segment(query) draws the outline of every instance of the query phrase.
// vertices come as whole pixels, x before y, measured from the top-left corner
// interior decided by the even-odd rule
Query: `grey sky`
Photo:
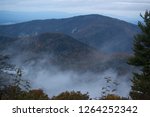
[[[3,11],[25,11],[29,12],[42,11],[50,11],[65,12],[70,13],[89,14],[100,14],[117,17],[126,17],[124,18],[138,17],[140,13],[143,13],[146,9],[150,10],[150,0],[0,0],[0,10]]]

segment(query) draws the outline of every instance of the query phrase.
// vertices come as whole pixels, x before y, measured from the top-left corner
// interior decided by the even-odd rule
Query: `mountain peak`
[[[57,19],[38,20],[27,22],[12,25],[0,26],[0,35],[16,37],[21,37],[38,35],[44,33],[48,32],[57,33],[62,33],[70,36],[74,38],[79,41],[84,43],[103,52],[131,52],[132,48],[133,38],[134,36],[139,30],[137,26],[120,20],[96,14],[91,14],[87,15],[84,15],[72,17],[71,18]]]

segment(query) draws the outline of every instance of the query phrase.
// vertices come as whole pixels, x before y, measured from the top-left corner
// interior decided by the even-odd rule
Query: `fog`
[[[130,69],[126,65],[125,61],[121,61],[116,58],[112,56],[107,56],[104,54],[94,53],[91,54],[92,58],[96,58],[95,59],[89,59],[86,63],[87,64],[80,64],[76,69],[78,70],[69,69],[64,66],[60,66],[63,61],[59,61],[57,65],[52,64],[52,60],[56,59],[53,55],[47,52],[41,52],[37,53],[30,51],[30,49],[26,51],[22,51],[19,48],[23,44],[22,40],[21,43],[18,47],[17,42],[16,46],[12,44],[12,46],[6,49],[3,53],[7,54],[5,55],[10,55],[10,63],[15,65],[22,70],[22,78],[29,81],[32,89],[42,89],[46,93],[50,96],[49,97],[55,96],[65,91],[80,91],[83,93],[89,93],[90,98],[96,99],[100,98],[103,94],[104,90],[103,89],[109,87],[108,91],[105,90],[106,93],[112,93],[120,96],[127,97],[129,96],[129,92],[131,87],[131,73]],[[93,69],[93,67],[98,68],[98,72],[90,71],[91,66]],[[89,64],[89,70],[85,70],[83,65],[87,66],[85,65]],[[71,63],[68,58],[68,60],[67,64],[73,64],[72,66],[76,63]],[[80,72],[80,67],[83,68],[82,72]],[[91,60],[95,61],[93,63],[89,63]],[[118,85],[113,84],[118,82]],[[107,78],[108,78],[110,79],[109,83]],[[114,93],[111,91],[115,89]],[[85,61],[86,59],[87,58],[82,59]],[[119,71],[120,69],[121,73]],[[117,65],[122,65],[120,66]]]
[[[130,89],[130,86],[131,84],[129,79],[130,75],[119,76],[116,71],[112,70],[114,69],[109,69],[101,73],[97,73],[89,72],[79,73],[74,71],[68,70],[62,71],[57,68],[58,67],[52,66],[48,67],[50,66],[41,67],[41,65],[31,66],[33,65],[23,66],[23,79],[28,80],[31,82],[31,87],[34,89],[41,89],[45,91],[49,96],[50,97],[55,96],[65,91],[81,91],[82,93],[86,93],[88,92],[91,98],[98,98],[102,96],[102,92],[103,92],[102,88],[109,86],[113,89],[115,89],[117,90],[113,93],[115,94],[126,97],[128,97]],[[110,76],[111,81],[108,83],[106,79],[109,78]],[[113,83],[115,82],[119,84],[118,85],[114,85]],[[107,93],[109,93],[108,90]]]

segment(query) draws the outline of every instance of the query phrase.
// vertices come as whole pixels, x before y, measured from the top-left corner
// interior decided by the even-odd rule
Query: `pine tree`
[[[135,36],[134,43],[134,49],[133,47],[134,55],[129,60],[129,64],[137,67],[141,70],[140,71],[136,73],[133,73],[132,86],[130,93],[131,98],[134,99],[142,99],[147,100],[145,99],[150,99],[150,11],[146,11],[144,15],[141,15],[142,19],[143,17],[144,22],[139,22],[138,25],[141,30],[140,34],[138,34]]]

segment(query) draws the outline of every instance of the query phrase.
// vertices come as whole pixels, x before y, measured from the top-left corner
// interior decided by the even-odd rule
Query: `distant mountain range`
[[[104,16],[98,15],[84,15],[82,16],[78,16],[69,18],[61,19],[36,20],[22,23],[21,23],[10,25],[1,25],[0,28],[0,35],[2,36],[15,37],[22,37],[35,36],[40,34],[49,32],[54,33],[62,33],[66,35],[68,35],[79,41],[92,47],[104,53],[132,53],[133,36],[139,32],[139,30],[137,26],[120,20]]]
[[[139,32],[139,30],[137,26],[120,20],[107,17],[99,15],[85,15],[83,16],[78,16],[70,18],[60,19],[37,20],[21,23],[9,25],[0,25],[0,53],[5,55],[9,55],[14,64],[20,63],[23,65],[31,64],[35,66],[37,64],[42,62],[43,68],[44,66],[53,65],[51,64],[58,66],[64,70],[65,69],[80,71],[88,71],[88,70],[96,72],[100,72],[111,68],[115,70],[120,74],[127,73],[131,71],[129,66],[126,64],[128,58],[132,51],[133,40],[133,36]]]
[[[41,12],[30,12],[14,11],[0,11],[0,17],[1,15],[0,20],[0,25],[5,25],[18,23],[23,22],[29,21],[37,19],[44,19],[59,18],[63,18],[70,17],[78,14],[65,13],[63,12],[53,12],[55,11],[51,12],[43,12],[45,11]]]

